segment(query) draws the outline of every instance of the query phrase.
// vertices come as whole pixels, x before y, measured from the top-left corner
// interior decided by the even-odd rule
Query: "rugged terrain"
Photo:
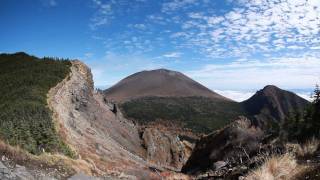
[[[36,96],[37,92],[41,91],[42,100],[40,106],[45,111],[32,111],[28,114],[28,108],[16,109],[21,106],[12,106],[15,113],[3,113],[8,111],[1,110],[1,132],[8,136],[1,136],[0,147],[1,158],[0,163],[0,179],[43,179],[47,178],[56,179],[86,179],[90,178],[123,179],[175,179],[206,178],[235,178],[247,174],[249,170],[258,166],[263,154],[277,152],[281,155],[287,148],[282,144],[278,145],[279,138],[269,134],[268,127],[280,126],[293,111],[302,112],[304,107],[309,103],[291,92],[285,91],[273,86],[267,86],[245,102],[238,103],[219,95],[180,73],[163,69],[152,71],[146,71],[135,74],[126,78],[113,87],[103,92],[94,90],[94,86],[90,69],[80,61],[66,61],[39,59],[24,53],[2,55],[5,61],[1,61],[3,67],[10,65],[11,70],[0,74],[0,83],[5,84],[11,76],[17,76],[16,72],[22,71],[32,74],[32,76],[23,76],[25,85],[21,86],[25,90],[24,99],[29,105]],[[10,127],[8,115],[24,121],[19,125],[23,129],[32,133],[23,136],[21,129],[17,131],[9,131],[3,127]],[[19,100],[19,96],[12,91],[14,96],[10,96],[10,91],[2,91],[9,94],[1,97],[0,107],[8,107],[8,99],[13,97]],[[17,133],[19,139],[12,144],[8,138],[12,132]],[[44,73],[41,67],[50,66],[47,76],[37,77]],[[38,68],[32,68],[26,69],[35,58]],[[19,87],[16,81],[12,81],[9,87]],[[19,63],[23,60],[22,67],[17,68],[15,63]],[[29,139],[33,146],[26,146]],[[39,117],[47,117],[43,123]],[[46,88],[39,90],[40,84]],[[49,84],[43,77],[51,80]],[[55,66],[49,65],[59,63]],[[22,147],[11,147],[17,145]]]
[[[54,114],[55,121],[58,125],[58,131],[78,154],[80,158],[92,163],[92,173],[98,175],[108,174],[113,173],[124,174],[129,177],[148,178],[160,178],[159,174],[156,174],[157,170],[151,171],[150,169],[158,169],[159,172],[166,169],[179,170],[187,158],[184,151],[184,146],[177,136],[169,132],[164,132],[155,128],[147,128],[140,132],[137,127],[129,120],[125,119],[119,111],[115,113],[111,111],[113,106],[104,101],[102,95],[94,91],[92,79],[90,71],[85,65],[78,61],[73,61],[70,75],[53,89],[50,92],[49,104]]]

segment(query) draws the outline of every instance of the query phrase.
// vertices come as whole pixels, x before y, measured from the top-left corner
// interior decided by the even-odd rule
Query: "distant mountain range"
[[[182,73],[165,69],[157,69],[159,70],[144,71],[136,73],[125,78],[115,85],[104,91],[106,99],[118,102],[126,117],[143,124],[159,120],[174,121],[181,123],[184,127],[189,128],[197,132],[203,132],[207,133],[220,128],[236,118],[240,115],[244,115],[254,120],[257,124],[266,126],[271,123],[277,123],[283,120],[293,112],[302,110],[309,102],[293,93],[288,91],[283,90],[275,86],[269,85],[259,91],[246,101],[238,103],[210,90],[204,86],[188,77]]]

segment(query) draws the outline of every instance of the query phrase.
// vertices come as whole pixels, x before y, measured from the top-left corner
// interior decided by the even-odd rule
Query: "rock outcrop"
[[[214,169],[218,170],[220,168],[236,162],[240,160],[241,161],[247,159],[252,153],[256,153],[256,150],[259,149],[260,142],[263,137],[263,132],[258,128],[252,125],[251,121],[244,117],[240,117],[240,118],[221,130],[202,138],[197,142],[195,147],[191,155],[186,164],[182,167],[182,172],[191,174],[195,174],[199,172],[203,172],[210,169]]]
[[[188,157],[186,150],[185,144],[179,139],[179,137],[171,132],[162,130],[155,128],[146,128],[143,132],[142,138],[144,141],[144,145],[147,151],[147,160],[161,167],[163,167],[177,171],[180,171],[182,166],[186,161]]]

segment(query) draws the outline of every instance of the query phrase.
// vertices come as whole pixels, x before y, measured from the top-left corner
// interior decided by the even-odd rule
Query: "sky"
[[[123,78],[138,71],[164,68],[182,72],[211,89],[230,98],[240,101],[249,97],[256,91],[271,83],[283,89],[291,90],[308,99],[316,83],[320,83],[320,0],[79,0],[75,1],[65,0],[0,0],[0,53],[11,53],[21,51],[40,57],[46,56],[76,59],[80,59],[90,67],[94,77],[95,86],[103,89],[111,86]]]

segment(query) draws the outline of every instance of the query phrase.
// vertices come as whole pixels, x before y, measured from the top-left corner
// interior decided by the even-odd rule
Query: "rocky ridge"
[[[161,179],[160,172],[168,169],[179,170],[187,158],[184,154],[184,148],[177,135],[170,134],[169,132],[162,132],[156,129],[146,129],[141,138],[137,126],[131,121],[123,117],[120,111],[112,112],[112,104],[105,101],[102,95],[98,92],[94,91],[92,77],[89,68],[79,61],[73,61],[70,75],[49,92],[49,106],[54,113],[54,117],[59,133],[78,155],[78,157],[88,163],[89,174],[100,176],[112,174],[130,179],[139,179],[143,178],[152,179]]]

